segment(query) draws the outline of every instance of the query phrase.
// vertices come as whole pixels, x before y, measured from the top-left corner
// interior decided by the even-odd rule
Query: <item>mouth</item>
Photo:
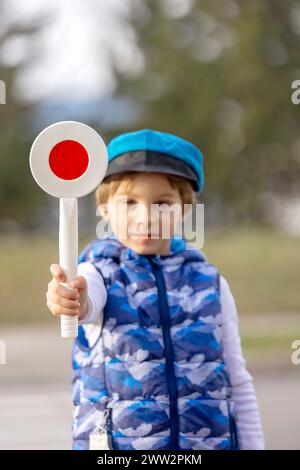
[[[157,240],[159,238],[159,234],[147,233],[139,233],[137,234],[133,234],[131,237],[135,239],[142,240],[150,240],[152,239]]]

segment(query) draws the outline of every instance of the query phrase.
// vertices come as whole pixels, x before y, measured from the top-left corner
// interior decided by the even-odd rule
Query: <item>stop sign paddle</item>
[[[77,276],[78,250],[78,198],[86,195],[95,190],[105,176],[107,169],[108,161],[106,145],[98,133],[90,127],[82,123],[73,121],[63,121],[51,125],[43,130],[36,138],[31,148],[30,155],[30,166],[32,174],[36,182],[45,192],[60,199],[59,224],[59,264],[63,268],[67,278],[66,286],[71,288],[69,283]],[[61,315],[61,336],[66,338],[78,336],[78,316]]]

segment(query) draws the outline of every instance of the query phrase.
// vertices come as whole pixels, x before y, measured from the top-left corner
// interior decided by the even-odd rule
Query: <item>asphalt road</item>
[[[5,341],[7,353],[7,365],[0,365],[0,449],[71,449],[71,427],[72,413],[71,392],[70,341],[61,339],[59,335],[59,326],[57,322],[54,326],[34,327],[19,327],[1,328],[0,340]],[[300,367],[289,364],[286,368],[266,365],[257,368],[252,363],[251,372],[254,377],[268,449],[300,449]]]

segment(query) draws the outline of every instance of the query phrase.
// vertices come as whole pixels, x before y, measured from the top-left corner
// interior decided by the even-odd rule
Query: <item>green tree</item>
[[[34,208],[40,201],[40,196],[37,191],[33,188],[28,162],[28,154],[32,137],[31,123],[28,118],[33,107],[18,100],[13,92],[13,87],[19,68],[24,64],[20,63],[18,65],[8,66],[0,65],[0,79],[6,84],[6,103],[0,105],[0,120],[1,124],[0,129],[0,230],[4,228],[8,222],[16,222],[27,228],[31,226],[30,216]],[[16,35],[26,35],[33,34],[38,28],[34,26],[29,28],[20,25],[9,28],[0,36],[0,50],[8,39],[12,38]],[[29,62],[30,58],[24,58],[25,61]]]
[[[177,134],[196,143],[205,155],[205,185],[202,200],[217,208],[219,216],[231,217],[238,220],[264,220],[266,215],[263,196],[266,192],[289,193],[297,188],[300,174],[300,158],[295,153],[295,143],[299,137],[299,108],[291,103],[291,84],[300,74],[299,60],[300,26],[297,31],[297,21],[300,17],[300,3],[292,0],[209,0],[191,2],[191,8],[182,14],[175,9],[176,1],[145,0],[133,3],[131,18],[145,61],[143,73],[136,77],[128,77],[116,69],[119,80],[119,93],[130,95],[142,105],[143,112],[138,123],[139,128],[149,127]]]

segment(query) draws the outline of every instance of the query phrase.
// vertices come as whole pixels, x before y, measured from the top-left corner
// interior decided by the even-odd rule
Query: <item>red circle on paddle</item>
[[[59,178],[66,180],[71,180],[76,179],[83,175],[87,169],[89,161],[88,153],[84,146],[73,140],[65,140],[56,144],[52,149],[49,156],[49,164],[52,171]]]

